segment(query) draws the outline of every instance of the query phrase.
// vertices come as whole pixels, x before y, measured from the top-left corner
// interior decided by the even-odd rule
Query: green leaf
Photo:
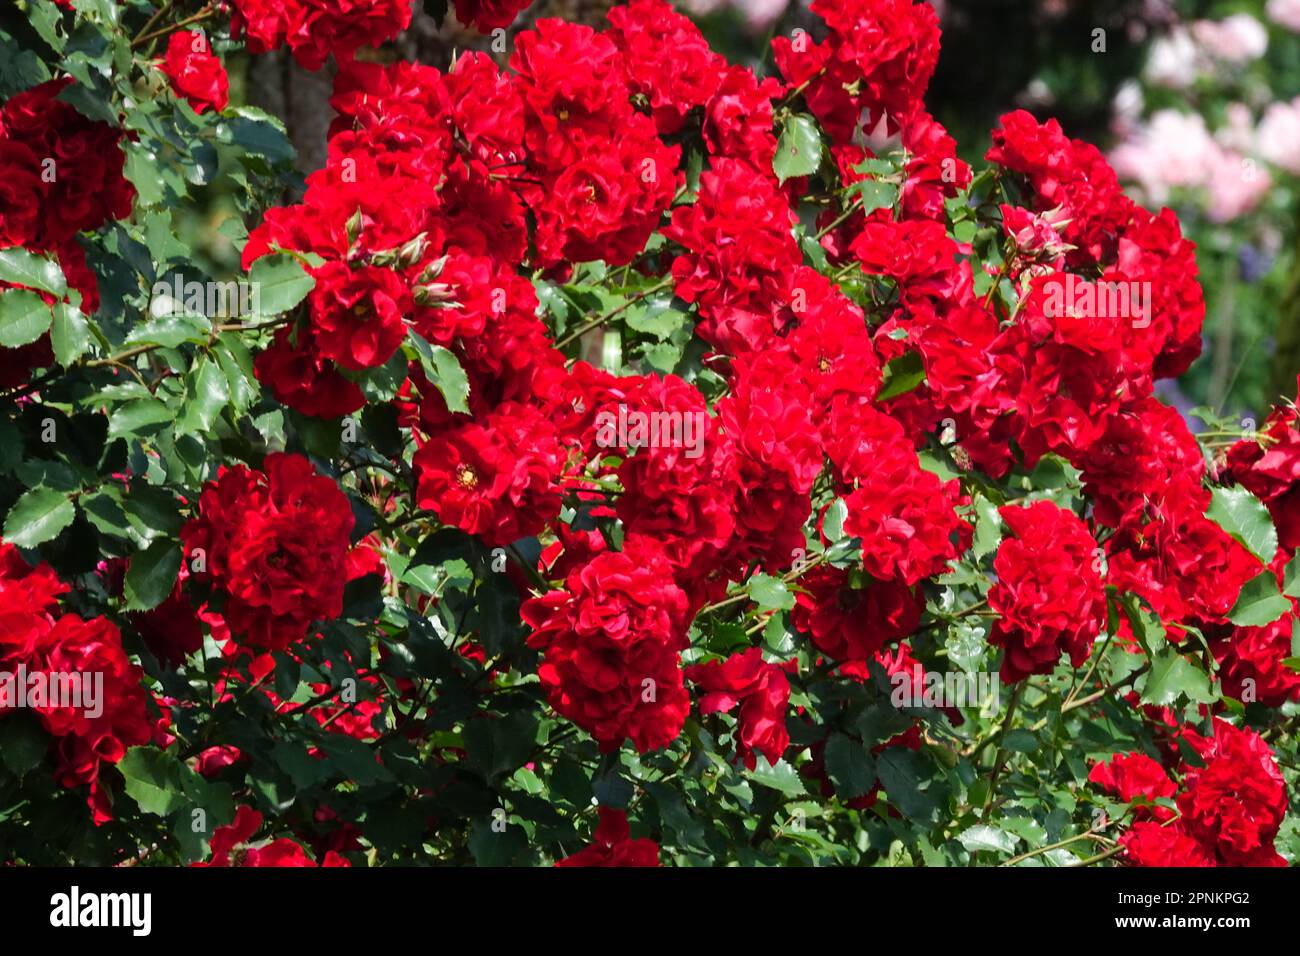
[[[49,79],[50,74],[48,69],[33,50],[24,49],[8,34],[0,30],[0,99],[7,99],[17,93],[31,88]]]
[[[125,779],[125,791],[137,804],[143,812],[165,817],[186,803],[182,781],[182,766],[175,758],[152,747],[138,746],[130,748],[120,762],[116,766]]]
[[[210,358],[204,358],[186,377],[186,396],[182,415],[177,426],[179,434],[206,433],[210,431],[222,409],[230,400],[229,382],[220,365]]]
[[[49,747],[50,739],[41,726],[35,714],[11,713],[0,721],[0,763],[21,778],[41,764]]]
[[[759,572],[751,578],[749,592],[752,599],[762,610],[789,610],[794,607],[795,597],[784,580]]]
[[[1231,622],[1239,626],[1250,627],[1261,627],[1275,622],[1292,609],[1291,602],[1279,591],[1276,577],[1271,571],[1265,570],[1244,585],[1228,617]]]
[[[861,196],[860,208],[865,215],[879,209],[892,207],[897,200],[899,192],[898,186],[892,183],[875,179],[865,179],[850,186],[848,190],[849,194],[857,194]]]
[[[975,557],[979,558],[997,551],[1002,538],[1002,527],[1001,518],[996,505],[986,497],[980,495],[975,498],[975,509],[977,517],[973,539],[973,552]]]
[[[1162,706],[1170,706],[1184,694],[1190,701],[1207,703],[1216,699],[1211,691],[1209,677],[1174,650],[1167,648],[1154,657],[1150,673],[1147,678],[1141,696],[1142,702]]]
[[[173,411],[157,399],[140,399],[123,404],[110,415],[108,436],[112,438],[151,434],[160,430],[163,424],[170,423],[174,418]]]
[[[884,384],[877,397],[879,402],[910,392],[920,386],[925,380],[925,369],[920,353],[913,351],[909,351],[889,361],[884,371]]]
[[[807,792],[804,782],[795,769],[786,760],[779,760],[774,767],[768,765],[764,757],[757,761],[755,769],[747,772],[747,776],[755,782],[789,796],[805,796]]]
[[[843,526],[848,514],[848,506],[842,498],[836,498],[826,509],[823,519],[823,531],[830,543],[835,544],[842,540],[844,536]]]
[[[0,345],[11,349],[34,342],[49,329],[53,319],[51,307],[36,293],[26,289],[13,288],[0,291]]]
[[[1283,573],[1283,580],[1282,593],[1290,597],[1300,598],[1300,553],[1297,553],[1285,567]]]
[[[159,161],[156,153],[142,142],[127,142],[124,149],[126,156],[124,167],[124,175],[136,188],[139,204],[143,206],[150,206],[159,203],[165,195],[163,181],[158,172]]]
[[[468,378],[457,357],[444,347],[433,345],[417,334],[411,333],[408,337],[417,354],[426,375],[442,394],[449,410],[455,413],[469,414],[467,401],[470,388]]]
[[[1018,836],[988,825],[978,824],[967,829],[957,836],[958,841],[970,852],[991,851],[1012,855],[1020,839]]]
[[[298,305],[314,287],[314,280],[297,260],[286,254],[265,255],[256,260],[249,271],[249,281],[256,297],[258,314],[270,316],[286,312]]]
[[[1269,564],[1275,555],[1278,547],[1277,533],[1268,510],[1252,493],[1241,487],[1213,488],[1211,504],[1205,516],[1215,522],[1256,556],[1265,564]]]
[[[167,539],[157,539],[145,550],[138,553],[131,558],[124,582],[124,594],[128,610],[148,610],[158,606],[171,594],[177,580],[182,560],[180,544]]]
[[[203,316],[181,311],[182,303],[176,303],[174,307],[179,311],[157,316],[132,329],[124,341],[125,345],[153,344],[168,348],[175,348],[187,342],[206,342],[211,331],[211,322]]]
[[[1012,730],[1005,734],[1001,742],[1001,746],[1008,751],[1023,753],[1033,753],[1039,749],[1039,742],[1035,734],[1026,729],[1018,728]]]
[[[53,323],[50,332],[51,345],[56,359],[63,367],[71,366],[89,349],[91,342],[91,332],[85,315],[77,307],[65,302],[58,302],[54,308]]]
[[[865,795],[877,781],[873,761],[864,744],[841,733],[833,733],[827,740],[824,755],[826,771],[835,787],[837,796],[844,800],[849,800]]]
[[[63,493],[47,488],[34,488],[21,496],[10,511],[4,525],[4,540],[19,547],[30,548],[53,538],[71,523],[75,516],[75,506]]]
[[[925,775],[933,771],[933,765],[927,758],[898,747],[893,747],[885,750],[877,759],[877,771],[889,803],[908,818],[931,821],[935,818],[937,809],[935,798],[920,786]]]
[[[62,270],[57,262],[32,253],[21,247],[13,247],[8,249],[0,250],[0,280],[9,283],[47,292],[62,299],[67,293],[67,286]]]
[[[261,156],[274,164],[288,163],[295,157],[295,151],[286,134],[283,125],[278,118],[252,107],[233,107],[230,111],[236,115],[227,120],[219,134],[223,139],[227,136],[234,145],[240,148],[240,153]]]
[[[660,340],[666,339],[682,328],[687,319],[687,314],[661,301],[648,301],[635,304],[625,312],[624,321],[633,330],[651,335]]]
[[[809,175],[817,170],[822,158],[822,145],[817,125],[813,118],[805,114],[795,114],[787,120],[781,134],[773,161],[773,170],[782,184],[790,178]]]

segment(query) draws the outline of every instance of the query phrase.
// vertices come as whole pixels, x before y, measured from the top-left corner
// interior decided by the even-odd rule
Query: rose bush
[[[412,21],[410,0],[195,3],[24,0],[24,31],[0,34],[0,354],[4,394],[0,419],[0,839],[7,861],[283,866],[412,864],[1284,865],[1300,854],[1288,790],[1294,784],[1300,645],[1300,425],[1293,405],[1213,457],[1153,389],[1196,358],[1204,312],[1193,251],[1175,216],[1131,201],[1099,150],[1020,110],[1004,116],[978,169],[968,165],[923,100],[942,45],[934,10],[911,0],[814,0],[818,29],[775,38],[771,76],[725,62],[688,19],[660,0],[615,7],[605,30],[548,18],[517,34],[503,61],[467,52],[446,73],[375,51]],[[282,125],[238,98],[223,65],[280,47],[309,69],[336,60],[327,161],[298,185]],[[31,673],[102,680],[101,708],[26,694]],[[235,207],[217,228],[232,270],[185,223],[219,188]],[[454,3],[454,16],[485,32],[513,22],[518,5]]]

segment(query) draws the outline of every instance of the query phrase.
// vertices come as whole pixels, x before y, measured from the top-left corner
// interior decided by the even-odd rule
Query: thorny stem
[[[1017,684],[1012,694],[1005,717],[993,742],[999,744],[985,799],[981,817],[983,821],[987,822],[992,808],[997,782],[1007,759],[1007,751],[1000,745],[1012,723],[1024,686],[1023,682]]]
[[[151,40],[161,37],[181,28],[208,18],[218,13],[216,8],[210,5],[199,12],[176,23],[152,32],[139,34],[131,43],[131,48],[134,49]]]
[[[749,597],[750,585],[746,584],[740,591],[718,601],[703,606],[698,613],[702,614],[720,609],[745,600]],[[815,567],[825,562],[828,553],[824,552],[815,558],[805,563],[798,570],[793,570],[782,577],[781,581],[788,583]]]
[[[1054,850],[1059,849],[1082,840],[1091,840],[1105,844],[1111,842],[1098,834],[1089,831],[1026,852],[1013,857],[1001,864],[1001,866],[1011,866],[1017,863]]]
[[[585,324],[566,334],[555,343],[555,348],[560,348],[591,330],[604,324],[636,303],[649,296],[670,286],[672,282],[671,277],[666,277],[659,282],[637,293],[615,308],[601,315],[595,317]]]

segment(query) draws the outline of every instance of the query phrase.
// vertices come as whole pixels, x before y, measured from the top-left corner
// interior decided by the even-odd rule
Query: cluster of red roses
[[[333,480],[317,474],[310,461],[298,455],[270,454],[261,473],[242,465],[222,469],[217,479],[205,486],[199,501],[199,515],[181,530],[191,582],[212,582],[223,592],[222,617],[241,642],[263,649],[283,649],[305,636],[312,621],[333,619],[341,613],[344,586],[348,578],[347,557],[354,519],[348,500]]]
[[[99,307],[98,286],[76,234],[129,215],[136,192],[123,175],[125,157],[119,146],[121,132],[108,125],[88,119],[58,96],[74,83],[70,77],[47,81],[10,98],[0,110],[0,249],[17,246],[53,256],[62,268],[68,287],[80,296],[80,308],[89,315]],[[0,350],[0,387],[11,388],[24,382],[30,370],[50,365],[54,361],[47,333],[29,344]],[[44,290],[32,289],[53,307],[56,298]],[[0,281],[0,288],[15,288],[14,284]]]
[[[549,704],[612,752],[629,740],[642,753],[671,743],[689,716],[693,683],[700,713],[737,710],[736,753],[748,766],[786,754],[791,671],[753,648],[682,669],[691,621],[735,597],[755,569],[799,578],[792,623],[847,679],[864,680],[873,661],[893,675],[915,666],[908,643],[925,609],[924,588],[971,548],[970,497],[923,465],[917,450],[942,432],[957,464],[998,478],[1053,453],[1077,468],[1092,505],[1087,521],[1047,501],[999,509],[1005,527],[988,600],[1008,682],[1084,662],[1105,617],[1104,585],[1144,599],[1178,642],[1193,627],[1210,637],[1229,693],[1252,681],[1265,704],[1296,698],[1300,677],[1284,668],[1295,611],[1267,628],[1233,628],[1226,614],[1262,562],[1204,514],[1211,501],[1203,455],[1182,417],[1153,398],[1155,380],[1181,374],[1197,354],[1204,307],[1191,248],[1168,209],[1154,215],[1128,200],[1099,151],[1020,111],[1004,116],[987,157],[1022,200],[1001,206],[1005,257],[984,276],[973,273],[970,246],[951,235],[949,206],[973,180],[952,139],[922,104],[940,45],[932,6],[907,0],[813,0],[826,34],[774,40],[778,80],[724,62],[691,22],[660,0],[636,0],[611,12],[608,31],[547,19],[517,36],[507,71],[482,54],[462,55],[451,69],[355,62],[354,51],[394,36],[411,18],[410,0],[235,0],[234,28],[256,53],[284,45],[308,68],[339,57],[327,158],[297,205],[271,210],[243,248],[244,266],[284,249],[309,262],[314,284],[304,307],[255,359],[256,377],[283,404],[305,415],[334,419],[363,409],[375,369],[396,371],[398,423],[414,443],[415,504],[496,548],[536,535],[551,541],[537,570],[558,586],[523,603]],[[338,486],[298,455],[269,455],[261,472],[238,464],[207,485],[183,534],[187,565],[175,596],[152,614],[184,616],[190,598],[260,667],[342,611],[343,584],[360,573],[350,505]],[[1131,859],[1268,863],[1285,799],[1270,753],[1254,734],[1217,721],[1211,741],[1184,732],[1206,766],[1183,768],[1181,789],[1148,758],[1119,758],[1093,776],[1124,799],[1178,797],[1180,817],[1147,808],[1123,840]],[[24,177],[53,155],[61,175],[27,194],[0,175],[0,242],[56,253],[75,272],[74,234],[130,210],[115,133],[56,100],[58,82],[15,97],[0,111],[0,165]],[[691,308],[708,367],[726,386],[716,403],[676,375],[617,375],[564,356],[542,320],[530,271],[562,283],[589,259],[637,273],[636,298],[669,288]],[[816,258],[888,294],[872,317],[813,266],[795,228],[807,181],[777,177],[775,119],[800,97],[822,127],[845,198],[883,173],[869,142],[900,143],[905,156],[894,205],[823,209],[817,220]],[[1295,410],[1279,412],[1220,469],[1268,504],[1279,530],[1278,576],[1300,543],[1300,431]],[[72,636],[59,644],[115,649],[124,708],[90,750],[106,759],[148,736],[139,685],[108,623],[73,620],[99,637]],[[622,408],[701,421],[699,454],[670,443],[610,448],[597,423]],[[164,69],[197,110],[225,106],[224,70],[192,34],[174,35]],[[213,840],[214,862],[308,862],[297,844],[241,849],[261,822],[248,808]],[[567,863],[654,862],[653,843],[631,839],[625,815],[604,811],[595,844]],[[809,524],[830,544],[832,509],[843,509],[841,533],[862,542],[860,567],[803,566]],[[47,585],[19,608],[6,636],[76,629],[48,616],[56,592]],[[920,387],[881,399],[885,368],[914,354],[925,371]],[[470,384],[465,407],[446,394],[429,346],[451,353]],[[487,30],[513,21],[517,6],[456,2],[459,18]],[[684,141],[705,151],[697,188],[689,188]],[[829,789],[820,742],[801,769]],[[1120,313],[1095,306],[1118,288],[1139,290]],[[95,764],[80,751],[69,779],[93,781]],[[614,517],[622,524],[619,547],[591,528]],[[47,578],[6,570],[5,591]],[[919,748],[916,726],[881,745]],[[205,754],[215,771],[238,752]],[[365,714],[345,732],[374,734]],[[93,739],[82,727],[60,741]]]
[[[15,682],[20,674],[44,674],[49,688],[54,686],[53,677],[75,676],[82,683],[81,706],[50,693],[26,702],[52,739],[51,751],[56,763],[56,780],[67,788],[89,785],[90,803],[97,823],[110,818],[109,795],[99,786],[98,773],[101,762],[117,763],[131,746],[147,743],[153,738],[154,725],[147,711],[148,695],[142,684],[143,672],[125,653],[117,627],[103,616],[86,620],[73,613],[57,613],[59,597],[70,590],[47,564],[30,567],[12,545],[0,542],[0,674]],[[0,720],[13,715],[20,707],[17,695],[10,706],[0,705]],[[98,700],[89,700],[87,692],[98,695]],[[97,692],[93,685],[102,680]]]
[[[1175,732],[1199,759],[1194,763],[1184,762],[1181,752],[1173,748],[1165,755],[1168,767],[1182,776],[1177,784],[1161,763],[1142,753],[1119,754],[1093,767],[1089,780],[1122,801],[1133,803],[1133,824],[1120,838],[1128,860],[1139,866],[1286,866],[1286,862],[1272,846],[1288,806],[1287,790],[1270,748],[1257,733],[1214,719],[1212,737],[1205,737],[1185,726]]]
[[[1283,584],[1283,568],[1300,549],[1300,412],[1292,405],[1274,410],[1255,437],[1242,440],[1229,448],[1222,472],[1260,499],[1269,510],[1278,534],[1279,551],[1270,568]],[[1294,628],[1300,611],[1300,601],[1292,601],[1295,613],[1287,614],[1274,623],[1258,627],[1243,627],[1221,624],[1207,630],[1225,691],[1240,698],[1247,688],[1258,702],[1273,708],[1300,697],[1300,674],[1282,664],[1292,654]]]
[[[410,24],[412,0],[265,0],[232,0],[232,35],[242,38],[250,52],[264,53],[286,46],[301,65],[312,70],[320,69],[331,54],[350,58],[359,48],[375,46],[396,36]]]
[[[923,469],[915,449],[947,421],[970,464],[996,477],[1054,452],[1080,468],[1098,527],[1113,531],[1100,549],[1084,521],[1050,503],[1001,510],[1011,535],[994,560],[999,579],[990,596],[1006,680],[1050,672],[1063,654],[1082,664],[1103,617],[1102,554],[1110,583],[1144,597],[1169,625],[1222,626],[1239,589],[1261,563],[1208,518],[1203,458],[1182,418],[1151,397],[1155,379],[1182,373],[1198,351],[1203,307],[1191,249],[1168,210],[1156,216],[1130,202],[1096,149],[1020,112],[1005,116],[988,158],[1022,183],[1025,206],[1002,206],[1008,256],[998,276],[1022,293],[1011,317],[976,291],[967,248],[947,234],[945,204],[972,180],[951,139],[921,104],[940,44],[933,10],[906,0],[813,4],[829,30],[820,44],[801,34],[773,43],[785,84],[724,63],[691,24],[658,0],[640,0],[612,12],[607,33],[550,20],[519,36],[508,73],[480,55],[463,56],[448,74],[413,65],[343,64],[326,167],[310,177],[302,205],[272,211],[244,249],[245,264],[282,247],[320,257],[306,321],[283,329],[257,361],[258,377],[288,406],[332,418],[364,405],[357,374],[392,361],[409,332],[453,351],[470,378],[469,415],[453,412],[417,362],[410,362],[398,409],[416,442],[417,503],[494,546],[555,529],[564,553],[549,569],[565,586],[525,605],[550,702],[611,749],[627,738],[644,751],[674,739],[690,708],[678,662],[691,618],[754,565],[783,572],[802,551],[812,486],[825,465],[847,508],[844,531],[864,541],[862,571],[818,567],[802,578],[794,624],[851,675],[914,630],[924,605],[920,587],[968,549],[971,532],[961,488]],[[564,278],[570,260],[645,267],[640,250],[666,214],[674,294],[690,305],[729,389],[708,418],[700,457],[650,446],[610,463],[594,437],[597,417],[618,407],[706,415],[701,393],[673,376],[615,376],[580,362],[569,367],[548,338],[531,284],[517,274],[525,260]],[[892,280],[898,305],[876,330],[830,280],[807,265],[791,230],[802,181],[780,182],[772,170],[774,99],[799,94],[831,138],[831,155],[846,187],[866,178],[861,129],[897,135],[908,155],[897,208],[821,216],[828,262]],[[752,652],[687,672],[716,710],[740,702],[739,752],[781,755],[788,684],[781,669]],[[1151,290],[1143,311],[1124,315],[1052,302],[1067,287],[1129,284]],[[621,552],[599,537],[554,526],[566,488],[592,517],[617,515],[626,531]],[[926,369],[923,386],[886,403],[875,402],[883,362],[915,350]],[[694,201],[684,202],[680,133],[697,127],[708,157]],[[1263,659],[1290,693],[1273,640]],[[607,503],[593,479],[616,478],[621,493]]]
[[[233,8],[232,31],[236,37],[243,37],[249,51],[263,53],[286,46],[301,65],[310,70],[319,70],[332,54],[338,59],[351,58],[359,48],[376,46],[395,37],[411,23],[413,0],[231,0]],[[458,20],[484,33],[510,25],[531,0],[453,0]]]

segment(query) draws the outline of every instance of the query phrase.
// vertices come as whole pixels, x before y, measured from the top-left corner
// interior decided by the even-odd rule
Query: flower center
[[[472,467],[466,464],[460,464],[456,470],[456,482],[462,489],[471,490],[477,487],[478,481],[478,477]]]

